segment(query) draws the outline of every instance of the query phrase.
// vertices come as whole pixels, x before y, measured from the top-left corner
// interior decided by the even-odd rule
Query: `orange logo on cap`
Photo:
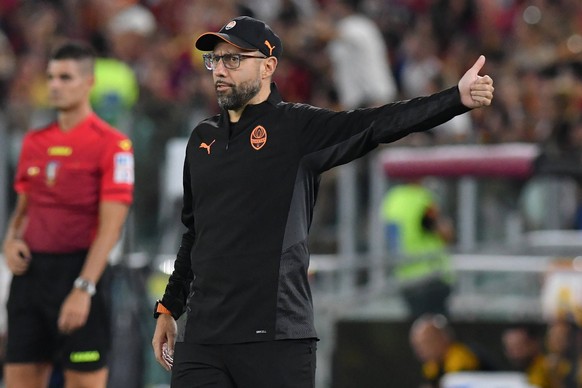
[[[267,133],[264,127],[260,126],[255,127],[251,133],[250,137],[250,141],[251,145],[255,150],[259,150],[266,144],[267,140]]]
[[[236,25],[236,21],[232,20],[234,21],[229,22],[224,28],[226,30],[228,30],[232,28]]]
[[[266,40],[264,41],[265,45],[269,48],[269,52],[270,54],[268,55],[272,56],[273,50],[274,50],[276,46],[272,46],[268,40]]]

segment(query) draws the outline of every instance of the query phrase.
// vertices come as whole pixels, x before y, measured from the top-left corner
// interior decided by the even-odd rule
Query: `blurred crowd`
[[[433,388],[455,386],[488,386],[487,384],[511,387],[523,386],[543,388],[576,388],[582,385],[580,346],[580,331],[578,326],[560,318],[543,326],[520,324],[505,326],[500,332],[501,353],[492,351],[492,344],[474,339],[463,339],[457,336],[454,329],[444,316],[440,315],[425,314],[415,320],[410,329],[410,344],[421,366],[422,383],[419,388]],[[451,376],[458,372],[487,372],[474,374],[475,378],[480,375],[482,380],[474,380],[472,385],[466,380],[462,385],[460,380],[455,384],[449,381],[447,375]],[[498,380],[491,380],[496,372],[518,372],[523,378],[517,380],[525,384],[515,385],[517,375],[506,375],[504,381]],[[498,373],[498,377],[505,375]]]
[[[0,5],[0,98],[3,118],[12,145],[10,158],[11,166],[15,164],[22,134],[31,128],[44,124],[51,114],[47,108],[44,75],[47,52],[65,38],[89,40],[103,57],[101,87],[93,97],[97,111],[132,137],[136,154],[136,215],[142,238],[154,237],[160,199],[159,170],[164,161],[165,145],[172,137],[187,136],[199,119],[218,112],[212,82],[192,42],[201,32],[218,29],[233,16],[250,15],[267,21],[282,38],[284,49],[275,80],[284,99],[337,109],[348,109],[427,94],[453,85],[481,53],[488,57],[484,72],[495,79],[496,95],[492,107],[476,111],[433,131],[429,137],[430,144],[467,143],[535,142],[552,151],[577,152],[582,146],[582,5],[578,0],[278,0],[1,0]],[[343,20],[355,14],[360,18],[360,27],[369,22],[379,31],[384,48],[378,49],[370,46],[367,54],[358,49],[369,40],[363,36],[337,48],[349,26]],[[358,70],[365,76],[354,85],[386,84],[381,94],[371,94],[355,100],[341,83]],[[388,73],[381,77],[371,71],[377,61],[388,63]],[[350,62],[347,73],[339,64],[342,49]],[[341,4],[348,4],[353,9],[343,10]]]

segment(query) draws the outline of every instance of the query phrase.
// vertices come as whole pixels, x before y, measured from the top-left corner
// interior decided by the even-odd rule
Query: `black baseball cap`
[[[280,39],[266,23],[257,19],[246,16],[241,16],[231,20],[221,28],[219,32],[208,32],[204,33],[198,37],[195,43],[195,47],[202,51],[212,51],[217,43],[221,40],[233,45],[244,50],[258,50],[268,57],[272,56],[279,58],[282,52],[282,43]]]

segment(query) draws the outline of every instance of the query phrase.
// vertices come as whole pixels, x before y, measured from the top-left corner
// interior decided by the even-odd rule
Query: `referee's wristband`
[[[154,310],[154,314],[153,315],[156,320],[158,318],[160,314],[172,315],[170,311],[162,304],[160,300],[157,300],[155,304]]]

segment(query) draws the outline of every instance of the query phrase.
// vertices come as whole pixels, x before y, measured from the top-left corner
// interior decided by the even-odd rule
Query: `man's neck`
[[[237,123],[240,119],[244,110],[248,104],[247,102],[247,104],[239,109],[235,110],[228,110],[229,120],[232,123]]]
[[[246,107],[250,105],[257,105],[263,102],[267,101],[271,92],[270,82],[267,82],[266,85],[267,86],[263,85],[260,91],[250,100],[246,104],[240,108],[236,110],[228,110],[229,120],[234,123],[239,121]]]
[[[65,132],[68,132],[86,118],[93,112],[90,106],[88,106],[81,108],[67,111],[59,110],[57,119],[60,129]]]

